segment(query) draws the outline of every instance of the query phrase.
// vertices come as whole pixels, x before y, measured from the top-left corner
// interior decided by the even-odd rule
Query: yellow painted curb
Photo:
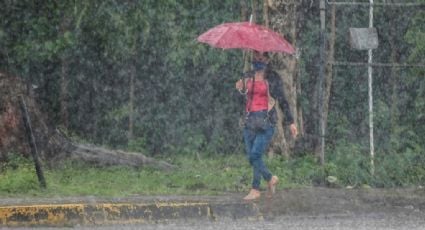
[[[21,226],[64,226],[85,225],[110,224],[125,223],[143,223],[167,221],[168,220],[186,218],[204,218],[211,219],[213,218],[209,203],[200,202],[157,202],[149,204],[117,203],[87,204],[57,204],[10,206],[0,206],[0,226],[8,226],[12,227]]]

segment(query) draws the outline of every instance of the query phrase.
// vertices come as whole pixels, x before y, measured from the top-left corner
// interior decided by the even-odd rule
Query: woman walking
[[[285,115],[285,123],[289,125],[293,137],[296,137],[298,131],[295,124],[287,101],[283,92],[281,79],[277,73],[268,68],[269,57],[267,53],[254,52],[253,64],[253,71],[248,73],[247,78],[236,81],[236,89],[242,92],[245,87],[245,92],[247,97],[245,109],[246,111],[245,126],[243,130],[243,134],[247,157],[253,169],[253,174],[252,187],[248,195],[244,197],[244,200],[252,200],[257,199],[261,196],[260,189],[261,178],[267,181],[268,195],[271,196],[275,192],[275,188],[279,180],[277,176],[273,175],[266,166],[263,160],[263,156],[268,147],[273,136],[277,119],[277,113],[274,104],[278,102]]]

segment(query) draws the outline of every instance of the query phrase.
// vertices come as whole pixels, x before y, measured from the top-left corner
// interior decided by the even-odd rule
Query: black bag
[[[260,112],[254,112],[248,113],[245,119],[245,127],[251,130],[256,131],[264,131],[268,128],[269,128],[271,124],[270,123],[267,111],[262,111]]]

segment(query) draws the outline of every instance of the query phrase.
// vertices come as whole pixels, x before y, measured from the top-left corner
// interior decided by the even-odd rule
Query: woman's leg
[[[260,186],[262,176],[267,182],[271,179],[272,175],[264,163],[262,158],[264,153],[267,149],[274,133],[274,128],[275,127],[271,126],[264,131],[258,132],[254,132],[248,129],[244,129],[244,137],[249,161],[253,168],[253,175],[252,188],[258,190]]]
[[[244,139],[246,151],[246,156],[250,163],[253,168],[253,186],[248,195],[243,198],[245,200],[251,200],[256,199],[260,197],[260,193],[259,189],[254,185],[258,182],[255,181],[260,181],[261,179],[261,175],[258,170],[256,170],[255,166],[254,168],[252,162],[249,160],[251,155],[251,151],[256,135],[256,133],[249,129],[245,128],[243,132]]]
[[[253,161],[255,157],[254,158],[252,149],[253,151],[254,144],[257,138],[257,132],[247,128],[244,128],[244,134],[243,132],[246,151],[246,155],[249,162],[253,169],[253,173],[252,186],[253,189],[259,190],[259,186],[261,181],[261,173],[259,170],[259,168],[254,165],[255,162]]]

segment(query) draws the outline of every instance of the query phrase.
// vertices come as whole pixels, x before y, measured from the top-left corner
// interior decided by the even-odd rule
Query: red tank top
[[[247,83],[247,87],[248,91],[247,95],[248,99],[246,105],[246,111],[249,112],[253,112],[257,111],[266,110],[268,109],[268,85],[266,81],[265,80],[261,81],[255,81],[255,85],[252,80],[248,80]],[[252,94],[252,90],[254,90],[254,93],[252,97]],[[252,88],[253,84],[254,85],[254,89],[253,89]]]

